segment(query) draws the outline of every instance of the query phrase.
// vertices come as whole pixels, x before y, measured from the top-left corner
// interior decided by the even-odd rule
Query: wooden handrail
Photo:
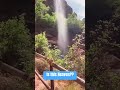
[[[34,84],[33,83],[35,78],[33,77],[35,76],[32,76],[16,68],[5,63],[1,61],[0,62],[0,69],[6,72],[11,74],[12,75],[19,77],[25,80],[29,83],[30,83],[31,87],[34,87]]]
[[[68,71],[68,70],[58,65],[53,62],[50,64],[55,68],[62,71]],[[77,76],[77,80],[74,81],[76,82],[84,87],[85,85],[85,80]],[[51,60],[40,54],[36,52],[36,55],[41,58],[45,58],[44,59],[48,61],[46,62],[54,61],[52,60]]]
[[[22,78],[26,80],[29,78],[29,75],[22,71],[7,64],[2,62],[1,60],[0,62],[0,69],[5,71],[11,74]]]
[[[68,70],[60,66],[55,64],[56,63],[52,63],[52,66],[57,69],[61,71],[68,71]]]
[[[44,79],[41,77],[37,71],[36,69],[35,72],[35,73],[42,82],[46,87],[48,90],[51,90],[51,87],[45,83]]]
[[[51,90],[54,90],[54,80],[51,80]],[[54,66],[50,65],[50,71],[53,71],[53,67]]]
[[[78,83],[82,86],[85,87],[85,80],[77,76],[77,80],[74,81]]]
[[[77,76],[77,80],[75,80],[76,82],[83,86],[85,86],[85,82],[84,79],[81,78]],[[59,70],[65,71],[69,71],[60,66],[55,64],[56,63],[52,63],[53,67],[54,67]]]
[[[36,56],[41,58],[45,58],[43,59],[47,60],[49,59],[44,56],[36,52],[35,55]]]

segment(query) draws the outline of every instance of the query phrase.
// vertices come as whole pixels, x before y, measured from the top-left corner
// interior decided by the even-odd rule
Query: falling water
[[[64,12],[65,9],[63,0],[54,0],[55,11],[56,15],[57,22],[58,32],[58,44],[60,51],[61,49],[62,54],[65,54],[67,52],[68,40],[67,24],[66,22],[65,11]]]

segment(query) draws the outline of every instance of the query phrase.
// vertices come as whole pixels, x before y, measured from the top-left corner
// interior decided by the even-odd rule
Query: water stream
[[[62,0],[54,0],[55,12],[57,21],[58,35],[58,43],[57,41],[58,45],[58,46],[61,51],[63,55],[66,54],[68,45],[68,37],[67,24],[66,20],[65,13],[64,1]]]

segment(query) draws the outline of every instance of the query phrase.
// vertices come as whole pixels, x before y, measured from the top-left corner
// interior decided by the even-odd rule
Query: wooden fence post
[[[54,80],[51,80],[51,90],[54,90]],[[50,63],[50,71],[53,71],[53,67]]]

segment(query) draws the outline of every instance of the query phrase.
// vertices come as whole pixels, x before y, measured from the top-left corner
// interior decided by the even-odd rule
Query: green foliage
[[[85,74],[85,56],[83,55],[81,55],[80,51],[81,51],[80,47],[81,43],[80,35],[77,35],[75,39],[74,40],[74,44],[70,47],[68,52],[66,56],[65,57],[65,64],[67,65],[63,66],[70,70],[75,70],[79,73],[83,75]]]
[[[94,31],[92,30],[90,34],[92,42],[89,49],[86,53],[86,71],[87,69],[86,74],[88,82],[87,85],[88,85],[88,89],[91,89],[89,88],[100,90],[109,88],[113,89],[118,88],[119,88],[120,83],[118,83],[118,80],[120,80],[119,75],[118,73],[118,75],[115,73],[111,72],[111,67],[105,62],[109,62],[110,61],[104,58],[105,57],[110,54],[117,55],[119,56],[120,50],[120,46],[118,38],[119,36],[119,26],[117,26],[111,21],[100,21],[102,20],[98,21],[97,25],[95,26]],[[89,82],[90,82],[91,82],[90,85]],[[116,51],[117,49],[117,53]],[[115,89],[117,90],[119,89]]]
[[[43,16],[43,21],[47,21],[45,22],[45,26],[47,24],[49,24],[49,26],[51,26],[55,25],[55,21],[56,21],[54,12],[52,15],[48,14],[45,14],[44,18]]]
[[[84,26],[85,23],[83,18],[83,21],[77,18],[77,15],[74,13],[71,14],[70,13],[67,19],[68,27],[77,28],[79,28],[83,30],[85,27],[84,28],[85,24]]]
[[[24,19],[22,16],[18,18],[9,19],[9,20],[5,22],[1,22],[0,25],[0,52],[1,60],[11,65],[27,72],[34,72],[32,71],[33,69],[33,65],[34,61],[33,63],[34,54],[33,40],[31,39],[29,31],[26,27],[24,20]],[[31,48],[32,46],[33,48]]]
[[[51,45],[48,44],[48,41],[46,37],[45,32],[42,33],[35,36],[35,45],[36,49],[39,49],[41,54],[45,55],[46,57],[53,60],[57,63],[59,63],[59,65],[62,65],[64,63],[63,60],[60,59],[60,53],[61,53],[59,49],[57,49],[54,45],[54,48],[51,48]],[[42,52],[43,52],[43,53],[42,54]]]
[[[48,41],[45,35],[45,32],[41,33],[43,34],[39,34],[35,36],[35,46],[36,48],[40,47],[44,49],[46,47],[48,47]]]
[[[75,37],[74,44],[69,48],[69,52],[68,52],[66,56],[65,54],[65,58],[61,58],[60,55],[61,55],[61,51],[55,47],[54,48],[50,48],[52,47],[48,44],[48,41],[45,35],[45,33],[42,33],[35,36],[35,47],[42,51],[43,53],[41,54],[43,54],[50,59],[54,60],[54,62],[64,67],[69,70],[75,70],[79,73],[83,75],[86,73],[84,73],[85,71],[85,57],[84,55],[80,55],[80,51],[78,50],[80,50],[80,46],[79,46],[81,43],[79,34],[76,38]]]
[[[114,11],[113,10],[113,15],[112,20],[116,25],[120,25],[120,21],[119,23],[120,17],[120,0],[116,0],[112,1],[112,3],[111,7],[112,7]]]
[[[35,6],[35,10],[36,18],[35,16],[36,23],[40,23],[42,26],[46,26],[50,27],[55,25],[55,14],[54,13],[50,14],[47,12],[49,11],[49,7],[48,7],[42,2],[45,0],[37,0]]]
[[[50,50],[49,52],[49,47],[48,40],[47,40],[45,32],[42,33],[35,36],[35,44],[36,50],[38,47],[39,51],[40,49],[42,53],[43,52],[42,54],[46,55],[44,56],[49,56]]]
[[[94,44],[97,44],[98,47],[104,47],[109,50],[107,51],[110,51],[110,48],[113,47],[115,48],[113,49],[119,48],[120,47],[119,40],[116,38],[119,37],[119,31],[120,33],[119,28],[118,26],[114,26],[116,25],[110,21],[101,21],[101,19],[95,27],[95,30],[93,31],[91,31],[91,38],[94,38],[93,41]]]
[[[114,5],[113,5],[115,8],[115,15],[120,17],[120,1],[119,0],[115,0],[117,1],[114,1]]]
[[[118,39],[120,35],[120,25],[119,21],[120,17],[119,10],[120,12],[120,0],[102,0],[96,1],[98,0],[91,0],[93,1],[88,1],[86,4],[87,14],[90,14],[87,17],[87,28],[90,29],[85,31],[89,32],[90,30],[89,36],[90,36],[89,39],[90,41],[88,45],[90,45],[89,49],[87,50],[86,51],[86,79],[87,79],[86,83],[87,87],[86,89],[91,90],[109,90],[107,89],[114,90],[119,90],[120,83],[120,74],[116,72],[113,72],[114,66],[109,65],[107,62],[109,62],[113,59],[106,55],[113,55],[119,58],[120,50],[120,42]],[[93,23],[94,21],[96,24],[95,26]],[[93,26],[88,26],[88,24],[90,24]],[[110,59],[106,59],[107,56]],[[111,64],[113,64],[112,62]],[[88,43],[88,40],[87,41]]]
[[[44,0],[36,0],[35,9],[35,11],[36,17],[43,18],[46,13],[48,12],[49,8],[50,7],[47,7],[44,3],[43,5],[43,1],[46,1]]]
[[[35,44],[36,50],[38,47],[39,51],[40,49],[42,53],[43,51],[42,55],[43,54],[49,58],[52,59],[56,60],[58,57],[59,54],[60,56],[60,50],[56,49],[50,49],[51,46],[48,44],[48,41],[46,37],[45,32],[42,33],[35,36]]]

